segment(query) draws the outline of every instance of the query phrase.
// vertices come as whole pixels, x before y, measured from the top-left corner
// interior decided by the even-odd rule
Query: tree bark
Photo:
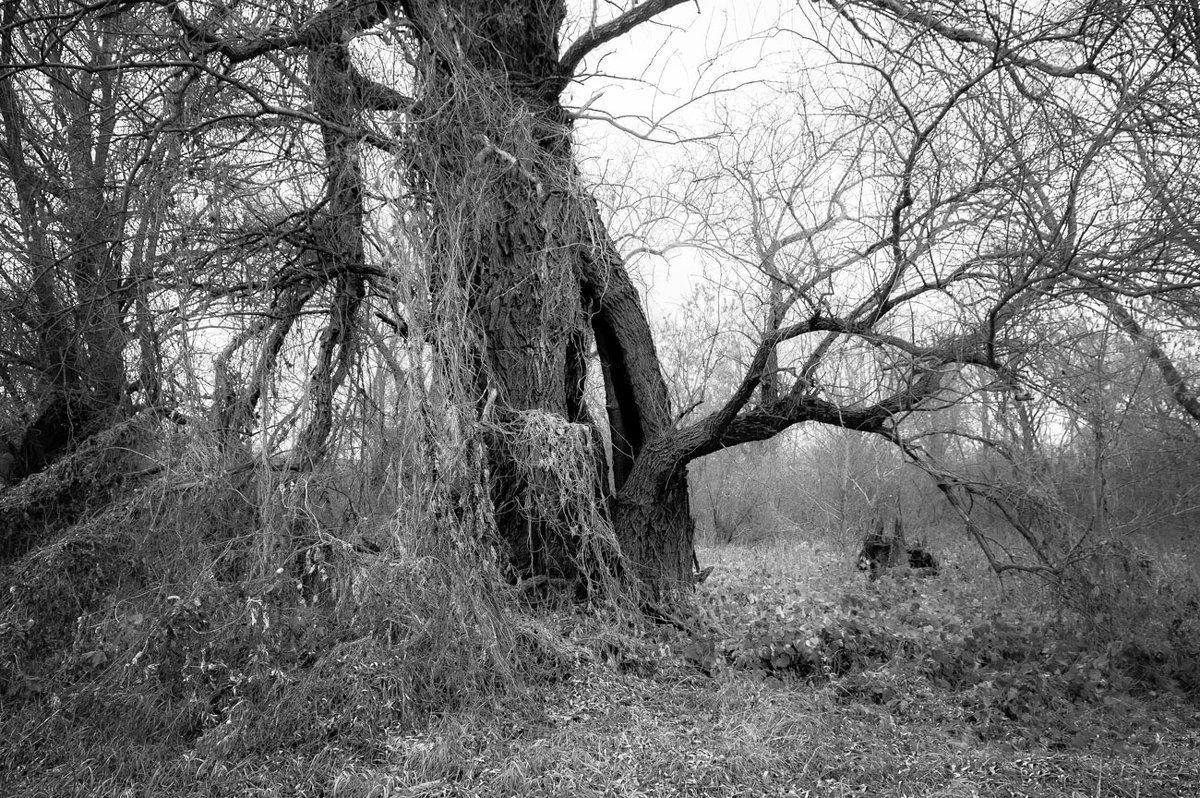
[[[489,444],[489,464],[497,527],[522,575],[570,576],[572,552],[562,550],[562,544],[527,483],[530,464],[517,462],[521,453],[510,437],[529,413],[544,412],[566,419],[583,418],[579,368],[583,331],[582,308],[570,252],[559,243],[564,234],[561,197],[570,169],[569,125],[556,93],[546,91],[546,80],[555,74],[558,58],[557,32],[566,10],[559,1],[514,3],[509,0],[414,0],[405,7],[426,48],[413,115],[411,161],[413,186],[428,208],[432,309],[446,363],[460,360],[453,350],[465,351],[472,392],[481,409],[490,402],[496,423]]]
[[[430,51],[418,103],[414,172],[428,196],[440,240],[434,243],[443,271],[439,283],[464,287],[475,341],[475,392],[481,399],[493,391],[500,420],[530,411],[548,412],[577,423],[590,421],[582,396],[582,355],[593,334],[604,373],[612,448],[613,489],[621,491],[649,442],[671,428],[667,391],[647,321],[636,292],[592,202],[578,190],[572,158],[570,120],[558,97],[564,85],[557,35],[566,10],[562,0],[409,2],[406,8]],[[659,485],[650,480],[639,486],[636,499],[610,505],[622,544],[641,578],[681,580],[691,570],[692,546],[685,474],[675,471]],[[492,446],[493,496],[502,533],[519,553],[523,571],[556,574],[571,552],[554,552],[550,532],[522,513],[524,486],[503,445]],[[598,485],[597,496],[610,495],[608,485]]]
[[[612,451],[613,491],[612,513],[618,541],[638,580],[656,597],[691,582],[694,560],[694,520],[691,514],[685,459],[681,461],[673,433],[674,417],[653,336],[638,295],[593,202],[585,201],[579,206],[586,220],[578,226],[595,232],[580,260],[583,294],[591,312],[591,320],[604,377]]]

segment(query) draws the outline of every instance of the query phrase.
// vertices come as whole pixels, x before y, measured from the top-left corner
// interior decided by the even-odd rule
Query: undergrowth
[[[1139,757],[1143,769],[1195,742],[1171,716],[1194,691],[1196,585],[1181,572],[1131,584],[1092,574],[1075,605],[1041,584],[990,580],[966,557],[948,557],[940,575],[925,579],[901,570],[873,582],[855,571],[846,554],[799,543],[701,551],[716,570],[694,595],[684,629],[640,621],[618,605],[574,605],[567,599],[524,608],[478,551],[414,543],[406,519],[388,518],[334,531],[285,498],[321,494],[316,475],[301,492],[194,479],[154,484],[7,567],[0,619],[0,668],[4,681],[2,794],[27,795],[373,795],[404,791],[414,794],[788,794],[840,795],[873,785],[879,794],[1075,794],[1065,787],[1003,793],[1035,766],[1062,785],[1082,784],[1104,760]],[[1129,775],[1124,787],[1082,794],[1125,795],[1151,782]],[[276,526],[235,535],[229,524],[251,518]],[[1180,768],[1154,784],[1191,784],[1192,771]],[[438,522],[436,502],[429,502],[425,530]],[[1185,795],[1163,786],[1136,794]]]
[[[814,551],[810,546],[776,546],[740,555],[733,548],[715,555],[727,561],[697,593],[696,601],[704,632],[677,644],[684,659],[708,676],[737,671],[770,684],[799,679],[811,684],[829,684],[845,700],[902,709],[921,700],[912,687],[949,692],[979,735],[1008,735],[1015,729],[1029,741],[1051,738],[1062,744],[1078,743],[1089,708],[1166,693],[1200,699],[1196,681],[1200,639],[1194,633],[1196,602],[1200,595],[1194,575],[1182,572],[1147,582],[1088,582],[1087,616],[1061,601],[1046,603],[1046,595],[1060,596],[1070,585],[1021,584],[1005,586],[971,568],[950,567],[939,577],[925,578],[903,568],[878,581],[845,579],[843,558]],[[776,564],[799,558],[823,560],[805,579],[796,579],[794,569]]]
[[[559,675],[565,667],[560,642],[520,614],[515,591],[501,579],[497,552],[486,547],[486,495],[467,513],[440,485],[385,515],[358,512],[334,519],[328,509],[350,478],[334,469],[301,475],[223,469],[214,450],[186,440],[179,451],[157,453],[170,464],[163,473],[3,566],[0,602],[0,738],[0,795],[60,795],[68,784],[79,794],[188,794],[202,778],[229,785],[215,793],[244,795],[262,762],[273,762],[299,784],[321,782],[334,763],[381,756],[388,731],[417,729],[432,716]],[[459,457],[480,456],[466,446]]]

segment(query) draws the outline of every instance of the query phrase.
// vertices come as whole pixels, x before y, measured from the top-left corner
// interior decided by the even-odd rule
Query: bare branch
[[[586,56],[598,47],[623,35],[667,10],[684,3],[689,0],[646,0],[618,17],[606,23],[591,28],[570,45],[559,61],[559,76],[550,88],[554,96],[560,95],[575,74],[580,64]]]
[[[832,4],[845,14],[853,5],[864,5],[900,21],[930,30],[947,39],[958,43],[978,46],[992,54],[997,62],[1007,62],[1023,68],[1034,70],[1053,77],[1071,78],[1086,75],[1094,75],[1112,84],[1117,82],[1115,77],[1099,69],[1097,65],[1089,61],[1073,65],[1059,65],[1041,59],[1020,55],[1019,50],[1025,43],[1008,44],[994,37],[966,28],[950,24],[899,0],[864,0],[860,3],[849,3],[838,0]]]

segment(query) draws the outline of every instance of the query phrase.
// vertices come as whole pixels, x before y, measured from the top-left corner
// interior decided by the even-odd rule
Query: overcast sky
[[[661,180],[687,153],[672,141],[706,134],[715,128],[717,108],[747,111],[770,98],[769,84],[786,81],[801,62],[811,62],[821,54],[803,40],[814,35],[811,6],[790,0],[750,3],[729,1],[682,4],[591,54],[581,70],[582,79],[571,87],[566,102],[576,108],[587,107],[577,125],[578,155],[586,175],[649,185]],[[647,303],[654,309],[668,311],[685,298],[697,271],[693,255],[677,251],[668,260],[648,255],[634,258],[629,267],[648,289]],[[581,0],[576,3],[576,16],[565,25],[564,48],[585,28],[594,3]],[[612,3],[598,3],[597,19],[602,22],[614,15]]]

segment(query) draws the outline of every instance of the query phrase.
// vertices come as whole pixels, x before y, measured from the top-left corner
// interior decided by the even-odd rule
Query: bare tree
[[[392,214],[425,249],[417,268],[435,298],[454,291],[465,297],[466,319],[440,318],[442,326],[465,323],[472,332],[466,362],[478,407],[489,407],[502,423],[533,409],[582,423],[588,420],[581,387],[592,328],[608,378],[616,487],[620,488],[645,441],[672,422],[667,396],[640,301],[571,163],[570,118],[559,97],[588,52],[679,3],[652,1],[590,28],[564,52],[557,41],[566,6],[557,2],[532,2],[518,14],[506,5],[447,2],[380,4],[334,2],[315,12],[296,6],[126,3],[98,8],[66,2],[42,16],[7,5],[5,93],[9,175],[23,204],[9,215],[25,271],[11,270],[15,298],[28,283],[41,304],[13,334],[40,334],[46,383],[126,409],[135,386],[155,401],[163,397],[159,320],[166,305],[166,326],[224,317],[207,347],[217,346],[212,375],[191,386],[212,385],[210,422],[236,460],[250,439],[263,394],[288,379],[287,354],[307,339],[315,348],[299,393],[304,406],[284,415],[295,432],[275,436],[291,449],[272,461],[285,470],[307,469],[327,457],[337,397],[369,332],[364,302],[393,333],[405,333],[413,298],[396,296],[397,279],[409,264],[384,264],[366,236],[368,214]],[[71,134],[152,144],[121,181],[82,168],[71,172],[91,180],[70,201],[92,203],[73,214],[85,243],[75,262],[44,245],[44,189],[58,164],[28,164],[26,154],[53,122],[28,125],[18,111],[44,84],[73,87]],[[515,542],[527,537],[529,519],[511,514],[509,498],[526,490],[499,444],[492,451],[501,532]],[[406,200],[387,209],[369,208],[364,166],[381,160],[402,157]],[[668,535],[677,576],[691,565],[686,489],[678,479],[667,498],[682,534]],[[64,419],[53,446],[22,460],[12,479],[36,471],[87,433],[72,419]],[[125,36],[93,37],[85,59],[42,50],[39,42],[120,25]],[[118,109],[109,95],[97,113],[90,86],[132,75],[145,92]],[[129,380],[123,333],[130,312],[144,340],[143,381]],[[384,80],[374,79],[358,64],[352,43],[366,38],[385,45]],[[82,347],[94,363],[82,389],[48,370]],[[120,182],[128,198],[154,198],[139,218],[126,206],[107,212],[105,190]],[[78,290],[91,291],[78,306],[89,326],[63,330],[59,308]],[[139,260],[103,250],[106,271],[90,264],[97,247],[132,240]],[[106,151],[102,141],[63,141],[63,154]],[[73,277],[75,285],[50,284],[50,262]],[[121,47],[145,39],[157,45],[153,54]],[[45,439],[36,422],[26,424],[25,439]],[[95,116],[111,129],[83,128]]]
[[[1078,352],[1080,363],[1096,363],[1086,343],[1106,333],[1109,317],[1144,348],[1185,411],[1191,398],[1186,378],[1127,308],[1132,305],[1157,318],[1192,295],[1195,276],[1184,207],[1155,169],[1187,174],[1187,144],[1165,135],[1153,120],[1166,98],[1182,107],[1190,83],[1149,12],[1130,21],[1101,7],[1036,13],[982,6],[948,18],[913,3],[838,4],[833,41],[857,43],[834,51],[817,88],[774,101],[774,110],[730,127],[728,139],[710,145],[683,180],[691,188],[679,198],[681,212],[710,220],[706,257],[713,277],[742,302],[752,347],[736,389],[701,418],[659,440],[664,469],[808,421],[876,433],[892,441],[931,473],[998,570],[1027,566],[1000,562],[969,510],[976,497],[986,498],[1014,523],[1035,555],[1033,569],[1055,573],[1107,535],[1103,467],[1113,415],[1094,416],[1099,398],[1079,393],[1078,367],[1062,364],[1061,352]],[[1092,456],[1089,512],[1068,512],[1052,493],[987,486],[940,466],[905,419],[912,411],[942,409],[981,391],[996,394],[1010,411],[1017,442],[1032,463],[1039,445],[1034,415],[1049,412],[1052,425],[1087,418]],[[829,80],[856,80],[870,90],[862,104],[829,104]],[[1137,384],[1136,364],[1126,362],[1125,384]],[[1137,39],[1158,30],[1148,49]],[[1049,519],[1034,529],[1029,514]],[[1154,130],[1155,147],[1140,143]]]
[[[95,6],[64,0],[44,11],[5,5],[0,80],[10,204],[2,221],[11,254],[2,301],[12,309],[0,388],[25,407],[11,479],[39,470],[108,417],[141,405],[182,408],[179,417],[212,435],[230,471],[259,462],[283,477],[335,463],[357,371],[378,366],[426,391],[443,377],[457,404],[446,433],[485,443],[473,481],[487,484],[489,520],[521,576],[571,575],[574,516],[545,491],[550,465],[519,437],[537,423],[563,441],[583,430],[591,441],[587,504],[599,504],[632,574],[653,593],[687,581],[694,562],[686,467],[695,459],[811,421],[880,435],[922,458],[902,426],[908,414],[958,401],[970,384],[1018,397],[1028,392],[1066,314],[1113,315],[1140,342],[1157,339],[1137,318],[1193,289],[1186,206],[1159,190],[1153,203],[1118,193],[1133,175],[1146,186],[1166,183],[1181,140],[1153,114],[1165,97],[1182,106],[1191,50],[1165,37],[1152,53],[1128,44],[1160,22],[1151,8],[1132,27],[1099,6],[1055,15],[963,8],[953,20],[892,0],[835,5],[823,78],[779,117],[733,121],[727,143],[704,148],[679,207],[711,233],[703,251],[752,323],[723,397],[711,389],[685,423],[673,407],[651,328],[624,259],[577,168],[565,90],[595,51],[683,2],[650,0],[592,18],[570,44],[560,41],[568,8],[562,0],[283,3],[128,2]],[[605,389],[606,438],[584,390],[594,345]],[[837,81],[854,81],[865,100],[810,112]],[[448,519],[481,497],[442,479]],[[210,355],[183,385],[170,366]],[[946,494],[962,499],[963,484],[940,474]],[[440,480],[433,454],[427,479]]]

